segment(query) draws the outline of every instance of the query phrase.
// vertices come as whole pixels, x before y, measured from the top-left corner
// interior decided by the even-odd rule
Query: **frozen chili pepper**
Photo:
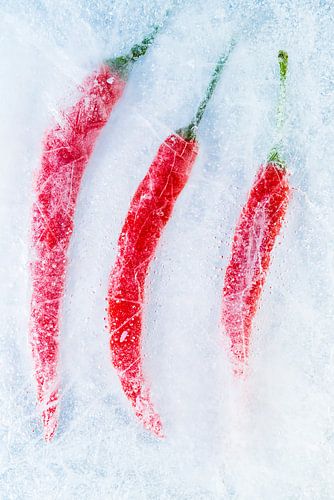
[[[280,69],[280,94],[277,115],[277,138],[276,145],[270,152],[267,163],[260,167],[235,230],[232,248],[232,254],[226,270],[223,292],[222,317],[222,323],[231,343],[231,356],[234,372],[238,376],[243,376],[247,369],[252,322],[256,312],[270,262],[271,253],[285,217],[291,192],[286,164],[283,159],[283,129],[285,118],[285,103],[288,56],[286,52],[280,51],[278,56]]]
[[[189,177],[198,152],[198,143],[196,138],[197,128],[215,88],[222,70],[228,57],[229,53],[219,59],[206,93],[192,122],[187,126],[166,138],[160,147],[146,175],[141,182],[133,198],[118,241],[118,253],[110,277],[107,300],[108,304],[107,310],[110,336],[110,343],[112,363],[117,371],[125,394],[133,406],[136,414],[146,428],[159,437],[163,436],[161,419],[154,409],[150,396],[150,391],[144,376],[142,367],[141,344],[146,281],[150,265],[153,259],[162,233],[171,216],[176,201]]]
[[[64,291],[65,275],[67,264],[67,252],[73,228],[73,217],[82,178],[100,132],[106,123],[115,104],[123,92],[129,71],[136,60],[145,53],[157,31],[157,27],[153,33],[131,49],[128,55],[108,60],[81,85],[79,99],[75,105],[61,112],[58,122],[45,134],[40,165],[35,181],[35,199],[33,203],[31,232],[33,256],[31,266],[32,291],[29,340],[31,346],[37,385],[37,398],[42,417],[45,440],[50,440],[56,431],[58,419],[57,409],[59,395],[58,366],[59,349],[58,345],[60,308]]]

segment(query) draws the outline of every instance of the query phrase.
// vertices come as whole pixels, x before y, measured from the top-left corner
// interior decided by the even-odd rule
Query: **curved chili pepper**
[[[143,374],[141,354],[141,338],[143,323],[143,310],[145,302],[145,288],[147,275],[162,233],[172,213],[176,201],[187,181],[198,152],[198,143],[196,139],[197,128],[208,102],[211,97],[228,56],[228,54],[219,60],[204,98],[199,107],[196,116],[189,126],[179,130],[167,138],[159,148],[157,154],[144,178],[141,182],[131,202],[129,210],[118,241],[118,254],[110,276],[108,292],[108,319],[110,334],[110,345],[112,362],[118,374],[125,394],[133,406],[136,414],[146,428],[159,437],[163,437],[161,421],[152,404],[149,390]]]
[[[144,54],[154,38],[156,30],[140,44],[133,47],[128,55],[109,60],[104,64],[85,81],[80,88],[80,98],[75,105],[62,112],[59,120],[45,135],[40,167],[35,180],[35,200],[33,204],[31,233],[32,237],[33,257],[31,264],[32,293],[29,338],[32,351],[37,387],[37,398],[42,416],[45,440],[51,440],[58,425],[58,412],[59,386],[57,368],[59,353],[58,339],[59,335],[59,317],[62,297],[64,292],[65,275],[67,264],[67,252],[73,228],[73,217],[82,178],[99,133],[108,120],[113,107],[120,97],[126,84],[127,75],[134,61]]]
[[[247,366],[252,322],[256,312],[270,262],[271,252],[284,220],[288,205],[291,191],[289,184],[287,167],[281,158],[282,140],[282,132],[284,120],[284,112],[288,55],[281,50],[279,54],[280,74],[280,97],[277,120],[278,144],[270,153],[267,164],[261,166],[257,174],[246,203],[243,209],[234,235],[231,258],[226,270],[223,292],[222,321],[231,342],[231,355],[235,375],[243,377]]]

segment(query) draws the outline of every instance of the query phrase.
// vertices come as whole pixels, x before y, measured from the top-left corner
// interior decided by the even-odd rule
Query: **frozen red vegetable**
[[[244,376],[247,368],[252,325],[266,277],[270,262],[272,250],[283,223],[288,206],[291,190],[289,183],[289,174],[283,158],[283,127],[285,119],[285,103],[288,56],[286,52],[280,51],[278,56],[280,68],[280,95],[277,116],[277,138],[276,145],[270,152],[267,163],[260,166],[246,203],[242,210],[233,238],[231,258],[226,270],[223,291],[222,314],[222,321],[224,329],[230,340],[231,356],[234,372],[238,376]]]
[[[79,87],[80,96],[76,104],[60,113],[60,118],[44,136],[40,165],[34,183],[35,197],[33,202],[31,231],[32,247],[31,275],[32,290],[29,339],[32,351],[37,389],[37,398],[42,417],[45,441],[49,441],[56,431],[58,419],[59,381],[58,375],[60,310],[64,289],[67,261],[67,252],[73,228],[73,218],[82,178],[100,132],[107,121],[114,106],[122,94],[129,71],[133,63],[144,54],[154,38],[157,28],[153,33],[144,39],[141,44],[134,46],[127,55],[108,60]]]
[[[162,423],[160,417],[154,408],[151,400],[149,387],[145,379],[142,366],[141,343],[145,302],[145,290],[148,273],[163,231],[172,214],[174,206],[189,177],[199,149],[196,137],[197,129],[206,107],[218,82],[219,77],[227,59],[228,54],[219,59],[206,93],[193,120],[190,124],[167,137],[160,147],[147,173],[141,182],[132,200],[118,240],[118,252],[110,277],[107,301],[107,309],[112,363],[117,371],[125,394],[133,406],[136,414],[146,428],[159,437],[163,436]]]

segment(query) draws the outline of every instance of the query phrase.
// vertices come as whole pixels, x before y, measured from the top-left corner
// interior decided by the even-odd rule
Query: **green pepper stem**
[[[288,67],[288,56],[287,52],[281,50],[278,54],[278,59],[280,70],[280,86],[278,103],[276,115],[276,144],[269,153],[268,162],[274,162],[283,167],[285,167],[285,163],[281,158],[281,153],[283,149],[284,128],[286,119],[286,83]]]
[[[204,97],[200,103],[198,107],[197,111],[194,117],[188,126],[178,130],[177,133],[187,140],[192,140],[196,138],[197,129],[206,109],[209,102],[212,96],[217,85],[223,69],[228,59],[231,52],[236,44],[235,40],[232,40],[229,47],[228,51],[223,55],[219,59],[214,70],[210,81],[205,93]]]
[[[141,43],[137,44],[132,47],[127,55],[121,56],[115,57],[117,58],[108,59],[104,62],[113,70],[119,73],[122,78],[127,78],[128,75],[133,63],[139,58],[145,54],[148,48],[154,40],[156,35],[159,30],[160,26],[155,26],[151,33],[143,39]]]
[[[134,62],[141,57],[146,54],[147,50],[155,39],[156,35],[164,24],[165,20],[169,17],[170,11],[168,10],[165,15],[163,21],[159,24],[154,26],[152,32],[143,39],[140,44],[135,44],[126,55],[116,57],[116,58],[107,59],[105,63],[111,67],[111,69],[119,73],[122,78],[127,78],[127,77]]]

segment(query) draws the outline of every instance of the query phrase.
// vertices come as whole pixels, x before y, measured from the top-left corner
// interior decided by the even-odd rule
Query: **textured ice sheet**
[[[123,97],[101,136],[84,178],[76,213],[61,326],[61,369],[63,394],[59,432],[53,443],[45,445],[36,411],[32,364],[27,340],[30,293],[29,272],[29,230],[33,175],[38,165],[43,133],[60,106],[73,101],[76,86],[106,57],[117,55],[143,36],[171,4],[166,1],[23,1],[2,2],[0,26],[0,84],[1,106],[0,135],[0,310],[3,324],[0,333],[0,496],[7,499],[38,498],[185,499],[330,498],[334,496],[333,461],[334,366],[333,362],[334,230],[334,153],[333,8],[330,1],[183,2],[147,56],[136,64]],[[176,205],[172,220],[167,227],[150,274],[143,349],[146,374],[151,383],[153,401],[165,424],[166,439],[161,443],[149,436],[135,419],[111,365],[104,319],[108,276],[115,257],[117,240],[130,200],[163,139],[174,130],[187,124],[201,97],[216,59],[232,34],[240,40],[199,130],[200,153],[189,182]],[[254,326],[249,379],[244,385],[233,381],[224,349],[219,325],[222,285],[234,227],[259,164],[264,160],[272,144],[277,86],[277,49],[287,49],[291,60],[288,86],[287,161],[292,170],[293,197],[271,267]]]

